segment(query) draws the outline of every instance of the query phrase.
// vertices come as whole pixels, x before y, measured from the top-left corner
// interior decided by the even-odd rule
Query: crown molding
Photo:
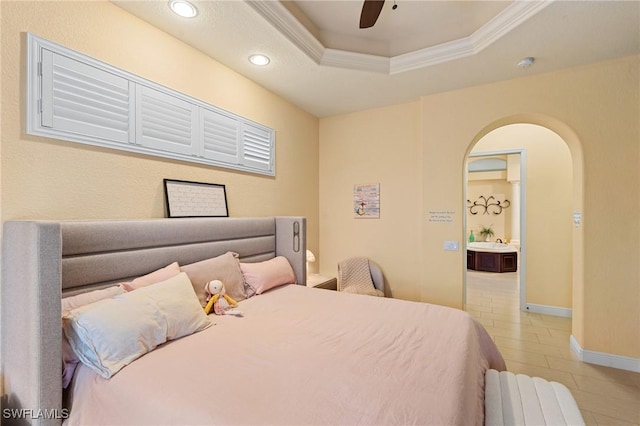
[[[404,72],[427,67],[472,55],[476,53],[474,45],[469,38],[464,38],[444,43],[391,58],[390,74],[396,74]]]
[[[506,34],[526,21],[554,2],[556,0],[538,0],[534,1],[524,0],[516,0],[483,26],[470,35],[469,38],[474,46],[477,53],[489,46]]]
[[[427,67],[477,54],[542,10],[556,0],[516,0],[483,26],[467,37],[392,57],[387,57],[327,48],[308,30],[278,1],[244,0],[247,4],[277,29],[304,53],[319,65],[387,74],[391,75]]]
[[[379,73],[390,74],[390,59],[387,57],[380,56],[327,48],[319,64],[322,65],[357,70],[373,72]]]
[[[320,64],[326,49],[326,47],[319,42],[311,32],[306,28],[278,1],[245,0],[245,3],[252,8],[278,30],[288,39],[308,56],[318,64]]]

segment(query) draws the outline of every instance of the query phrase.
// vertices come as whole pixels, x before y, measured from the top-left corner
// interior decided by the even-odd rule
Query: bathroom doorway
[[[521,230],[526,228],[526,211],[523,207],[523,202],[526,198],[526,151],[522,149],[505,149],[494,151],[484,151],[474,150],[468,155],[465,185],[466,213],[465,218],[466,239],[465,305],[469,299],[469,292],[481,290],[483,281],[500,282],[504,295],[515,302],[515,306],[526,310],[526,238]]]
[[[493,225],[493,234],[491,240],[503,239],[518,249],[519,310],[561,316],[571,316],[573,277],[573,165],[571,153],[567,144],[558,134],[547,128],[539,125],[520,123],[496,128],[479,139],[467,157],[466,163],[487,159],[496,158],[513,165],[520,164],[520,183],[513,173],[500,184],[486,186],[480,185],[485,193],[470,193],[469,188],[469,177],[473,172],[465,171],[465,236],[468,242],[470,226]],[[486,205],[500,201],[503,208],[502,213],[494,216],[490,210],[486,215],[483,211],[474,216],[470,214],[468,201]],[[467,278],[465,261],[465,304],[467,300]],[[504,200],[509,200],[511,206],[504,208]],[[472,195],[485,197],[471,201]],[[482,216],[479,222],[473,221]],[[519,219],[512,219],[519,214]],[[485,201],[493,196],[490,202]]]

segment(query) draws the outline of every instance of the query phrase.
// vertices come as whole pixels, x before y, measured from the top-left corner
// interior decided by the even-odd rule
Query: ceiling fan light
[[[194,5],[189,2],[185,0],[171,0],[169,3],[171,10],[178,15],[182,17],[189,18],[193,18],[198,14],[198,10]]]
[[[270,63],[270,58],[265,55],[259,54],[254,54],[250,56],[249,57],[249,61],[253,64],[257,66],[265,66]]]

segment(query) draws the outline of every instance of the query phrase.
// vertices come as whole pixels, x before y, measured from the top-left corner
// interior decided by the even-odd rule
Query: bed
[[[264,218],[216,218],[115,221],[14,221],[5,223],[3,238],[2,305],[2,366],[5,396],[2,407],[13,410],[10,417],[22,424],[308,424],[483,424],[485,373],[488,369],[505,370],[504,360],[483,327],[462,311],[429,304],[341,293],[306,287],[306,220],[302,217],[268,217]],[[81,362],[63,396],[61,375],[62,299],[95,292],[164,268],[172,262],[187,266],[231,252],[239,254],[239,264],[254,266],[285,257],[297,283],[276,286],[237,303],[244,316],[208,315],[209,326],[161,344],[129,363],[108,378]]]

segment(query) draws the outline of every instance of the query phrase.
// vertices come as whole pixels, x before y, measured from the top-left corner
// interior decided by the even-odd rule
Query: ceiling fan
[[[372,27],[376,22],[382,10],[385,0],[364,0],[363,6],[362,8],[359,27],[362,29]],[[397,6],[395,0],[392,9],[396,10]]]

